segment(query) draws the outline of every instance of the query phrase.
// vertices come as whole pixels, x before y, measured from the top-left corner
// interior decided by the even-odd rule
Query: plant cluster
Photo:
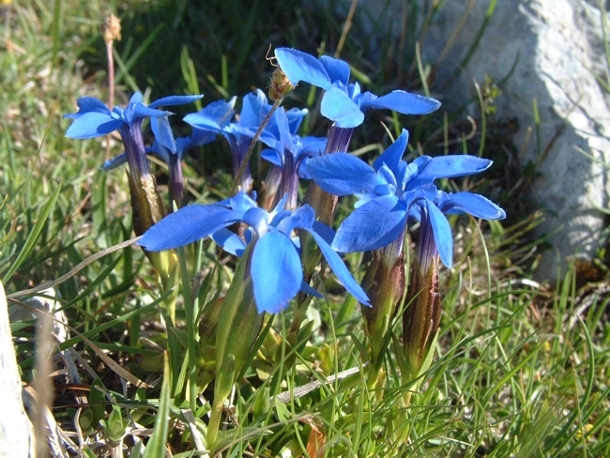
[[[198,409],[197,396],[213,381],[214,388],[210,416],[205,435],[207,447],[214,449],[218,444],[223,408],[234,387],[247,372],[270,334],[286,341],[275,358],[284,364],[270,369],[278,387],[298,357],[312,297],[324,298],[319,289],[330,269],[348,292],[362,305],[368,342],[362,356],[365,383],[371,391],[383,389],[382,363],[390,346],[400,369],[402,384],[411,387],[398,407],[402,415],[411,402],[411,394],[432,362],[432,348],[440,325],[441,305],[438,275],[441,264],[450,268],[453,257],[453,240],[448,215],[465,213],[487,220],[504,219],[505,211],[484,197],[467,191],[452,193],[437,188],[436,180],[478,174],[492,165],[489,160],[467,155],[421,156],[409,163],[403,160],[409,138],[406,129],[371,165],[349,153],[353,131],[364,123],[366,111],[385,109],[408,115],[425,115],[440,107],[438,100],[396,89],[381,97],[362,90],[358,83],[350,82],[350,67],[345,61],[327,56],[317,57],[294,49],[277,48],[272,61],[276,67],[271,78],[270,101],[260,89],[243,97],[241,114],[235,116],[235,99],[214,102],[183,118],[193,129],[190,137],[174,138],[165,106],[193,103],[202,96],[169,96],[146,105],[137,92],[126,107],[107,108],[103,102],[91,97],[80,98],[66,134],[69,138],[86,139],[119,131],[126,153],[103,164],[107,170],[127,162],[134,229],[159,276],[160,293],[164,296],[163,318],[167,326],[175,327],[180,278],[188,327],[200,325],[197,332],[187,332],[186,357],[189,374],[186,397],[194,411]],[[227,139],[232,155],[235,194],[215,203],[186,205],[182,161],[187,150],[213,141],[217,138]],[[172,251],[205,238],[210,238],[223,250],[239,258],[229,286],[223,296],[206,307],[194,306],[185,251]],[[298,134],[306,109],[284,109],[282,101],[301,82],[324,89],[319,112],[332,122],[325,139]],[[163,203],[148,165],[147,154],[156,154],[168,164],[171,213],[166,216]],[[253,190],[250,161],[258,141],[264,145],[259,157],[271,163],[259,197]],[[368,253],[372,260],[360,284],[339,256],[348,253]],[[272,333],[273,317],[293,304],[293,322],[288,334]],[[355,208],[334,230],[337,198],[352,195],[357,197]],[[421,234],[411,262],[406,265],[405,242],[408,227],[418,222]],[[155,139],[151,147],[144,146],[142,122],[148,119]],[[400,443],[408,439],[408,428],[397,428],[393,439]],[[168,358],[178,364],[184,353],[172,354]],[[300,183],[310,181],[304,195],[300,191]],[[396,320],[402,321],[402,333],[397,333]]]

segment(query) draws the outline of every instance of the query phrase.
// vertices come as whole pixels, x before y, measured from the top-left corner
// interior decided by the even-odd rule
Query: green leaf
[[[150,439],[143,455],[144,458],[153,458],[165,456],[166,445],[168,430],[170,406],[170,388],[171,379],[170,374],[169,359],[166,352],[165,357],[163,377],[159,402],[159,408],[157,412],[153,434]]]
[[[54,207],[61,190],[62,190],[62,186],[58,185],[53,193],[49,198],[46,204],[42,209],[35,224],[27,238],[26,241],[19,254],[6,273],[2,280],[6,284],[21,265],[26,259],[34,247],[50,214]]]

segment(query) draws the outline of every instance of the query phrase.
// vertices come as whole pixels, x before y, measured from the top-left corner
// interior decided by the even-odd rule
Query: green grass
[[[332,279],[323,283],[328,297],[308,309],[309,324],[290,337],[291,308],[271,321],[222,412],[223,429],[210,452],[231,456],[303,456],[318,451],[323,456],[610,456],[608,295],[595,285],[582,288],[581,271],[573,269],[554,288],[531,281],[532,250],[540,244],[526,237],[541,217],[523,204],[518,172],[507,168],[511,125],[498,114],[487,114],[487,135],[465,140],[455,132],[464,131],[459,112],[417,118],[374,114],[354,139],[355,150],[373,144],[374,154],[389,143],[382,121],[394,135],[402,124],[411,131],[412,154],[439,154],[462,149],[475,153],[494,158],[502,171],[485,179],[446,182],[447,188],[476,190],[505,206],[509,220],[481,226],[471,220],[455,219],[456,259],[453,269],[442,272],[444,314],[434,360],[408,407],[401,404],[411,386],[404,385],[390,344],[383,366],[384,383],[372,388],[366,381],[366,336],[357,304]],[[0,91],[0,277],[9,297],[9,306],[24,308],[22,291],[73,273],[56,285],[71,337],[57,348],[77,351],[78,381],[64,375],[53,376],[55,399],[52,411],[59,426],[87,456],[101,455],[107,449],[126,456],[163,456],[163,449],[183,458],[204,447],[214,389],[210,348],[200,341],[193,358],[190,339],[216,320],[236,263],[206,240],[180,255],[187,286],[194,277],[197,288],[179,291],[176,325],[164,330],[161,318],[163,300],[154,271],[141,250],[130,246],[107,252],[73,271],[81,262],[132,237],[127,180],[124,171],[100,172],[101,162],[122,150],[118,140],[75,141],[63,137],[69,123],[61,115],[75,111],[75,98],[86,94],[106,98],[105,50],[98,29],[105,4],[96,1],[60,0],[50,3],[23,0],[1,7]],[[344,22],[326,10],[306,7],[293,0],[270,9],[265,2],[202,1],[122,2],[117,12],[123,20],[123,40],[116,45],[118,102],[123,103],[135,89],[151,90],[151,99],[199,87],[208,103],[231,94],[240,97],[255,87],[266,88],[272,68],[264,58],[269,44],[335,52]],[[382,37],[381,66],[359,51],[363,36],[350,31],[341,54],[375,93],[399,86],[422,91],[426,63],[417,62],[414,33],[401,43],[386,36],[385,15],[373,28]],[[198,201],[207,202],[226,196],[231,186],[228,151],[220,142],[187,159],[185,173]],[[11,322],[23,381],[29,384],[36,378],[34,317]],[[308,102],[313,112],[307,123],[311,132],[322,136],[327,126],[315,112],[316,96],[299,87],[288,105]],[[320,381],[311,392],[281,401],[272,396]],[[346,260],[355,268],[368,262],[362,255],[349,255]],[[167,170],[153,166],[163,192]],[[145,385],[124,384],[125,377],[136,377]],[[392,58],[400,47],[405,54],[399,65]],[[338,212],[345,215],[352,203],[343,200]],[[360,368],[355,374],[338,375],[350,368]],[[436,10],[417,11],[428,19]],[[85,387],[85,391],[73,390],[74,383]]]

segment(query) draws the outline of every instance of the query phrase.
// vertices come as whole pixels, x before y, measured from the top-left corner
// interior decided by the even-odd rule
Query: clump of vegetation
[[[54,397],[38,396],[38,444],[55,456],[488,456],[606,456],[609,451],[607,351],[610,340],[604,288],[577,289],[576,268],[552,289],[528,279],[533,242],[526,237],[541,218],[519,199],[525,185],[511,166],[517,152],[508,140],[514,124],[493,111],[493,99],[502,95],[492,81],[483,82],[479,104],[487,130],[469,130],[460,113],[445,113],[428,91],[429,70],[414,51],[416,36],[384,37],[380,56],[362,55],[357,16],[339,19],[328,9],[283,4],[270,10],[256,4],[236,8],[236,2],[133,2],[107,14],[99,2],[56,0],[52,9],[42,4],[3,4],[2,106],[0,179],[6,192],[0,205],[0,276],[8,297],[16,355],[28,392],[54,393]],[[370,39],[382,36],[382,15]]]

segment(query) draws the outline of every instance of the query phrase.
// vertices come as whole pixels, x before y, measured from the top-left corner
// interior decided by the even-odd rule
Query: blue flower
[[[235,102],[235,97],[229,102],[220,101],[212,103],[198,112],[185,116],[184,121],[191,125],[196,129],[213,135],[220,134],[227,140],[232,156],[234,177],[236,178],[242,163],[251,144],[252,135],[248,134],[251,130],[255,132],[271,108],[263,91],[258,90],[243,97],[241,113],[237,122],[230,122],[234,113],[233,109]],[[247,164],[241,180],[241,189],[247,191],[252,187],[252,180],[249,169]]]
[[[161,117],[171,115],[171,112],[156,109],[157,107],[187,104],[201,99],[203,95],[187,96],[170,96],[159,99],[147,106],[143,104],[142,94],[135,92],[126,108],[115,107],[110,111],[103,102],[93,97],[82,97],[77,100],[78,112],[64,115],[65,118],[73,119],[74,121],[67,131],[66,136],[70,138],[81,139],[86,139],[108,134],[126,124],[130,126],[147,117]]]
[[[299,178],[309,179],[311,178],[306,169],[305,165],[308,158],[321,155],[326,148],[326,138],[322,138],[310,136],[302,137],[297,134],[302,118],[307,111],[306,109],[300,110],[291,109],[287,111],[282,107],[278,107],[265,126],[260,136],[260,141],[269,147],[261,151],[260,156],[273,165],[265,181],[265,192],[268,199],[275,197],[274,206],[279,200],[279,196],[287,195],[287,208],[292,209],[297,207]],[[256,132],[250,129],[246,134],[254,136]]]
[[[325,150],[327,138],[310,136],[302,137],[297,134],[298,129],[300,125],[301,118],[296,122],[291,122],[289,117],[292,110],[286,111],[283,107],[279,107],[274,113],[268,124],[265,127],[259,139],[269,147],[261,152],[261,157],[280,168],[284,168],[290,162],[292,163],[293,173],[304,179],[309,179],[311,178],[305,167],[307,158],[318,156]],[[306,108],[302,112],[307,113]],[[292,156],[290,159],[288,155]]]
[[[465,155],[453,155],[438,157],[423,156],[408,164],[401,160],[405,150],[408,138],[408,131],[404,130],[397,140],[375,160],[372,167],[365,162],[346,153],[338,153],[310,159],[306,166],[314,181],[325,191],[337,196],[356,195],[359,199],[354,210],[341,224],[331,246],[339,252],[351,252],[377,250],[388,245],[403,236],[409,217],[421,220],[423,215],[433,234],[433,239],[443,264],[448,267],[452,264],[453,241],[450,227],[445,214],[456,213],[467,213],[483,219],[502,219],[506,216],[502,209],[482,196],[468,192],[461,192],[452,194],[439,191],[433,183],[438,178],[453,178],[482,172],[491,166],[492,162],[486,159]]]
[[[379,97],[369,92],[362,93],[358,83],[349,83],[350,71],[348,64],[344,61],[327,56],[323,56],[318,59],[311,55],[297,50],[286,48],[276,48],[275,55],[279,66],[293,86],[303,81],[321,88],[326,91],[322,99],[321,108],[321,113],[341,128],[355,128],[363,122],[365,112],[370,109],[389,109],[404,114],[425,114],[435,111],[440,106],[440,102],[431,98],[399,90],[395,90],[383,96]]]
[[[143,104],[142,94],[135,92],[126,108],[115,107],[110,111],[103,102],[93,97],[82,97],[77,100],[78,112],[64,115],[65,118],[74,119],[66,133],[67,138],[86,139],[108,134],[118,129],[125,147],[127,160],[130,166],[131,173],[137,176],[149,174],[148,164],[145,157],[145,149],[141,129],[142,122],[146,117],[163,118],[173,114],[156,108],[162,106],[188,104],[200,99],[203,95],[187,96],[170,96],[159,99],[147,106]],[[161,141],[168,141],[164,137]]]
[[[315,220],[315,213],[311,207],[304,206],[292,211],[284,209],[284,200],[270,213],[258,207],[253,199],[242,192],[225,201],[209,205],[190,205],[171,214],[149,229],[138,243],[149,251],[161,251],[185,245],[210,235],[228,251],[240,255],[248,243],[254,243],[249,271],[252,279],[255,301],[259,312],[277,313],[285,308],[301,289],[311,293],[311,287],[303,284],[303,270],[299,253],[298,240],[291,235],[295,229],[304,230],[314,238],[330,267],[349,292],[363,304],[369,305],[366,295],[350,274],[342,260],[329,244],[333,236],[333,231]],[[251,227],[243,240],[226,228],[236,223],[243,223]]]

